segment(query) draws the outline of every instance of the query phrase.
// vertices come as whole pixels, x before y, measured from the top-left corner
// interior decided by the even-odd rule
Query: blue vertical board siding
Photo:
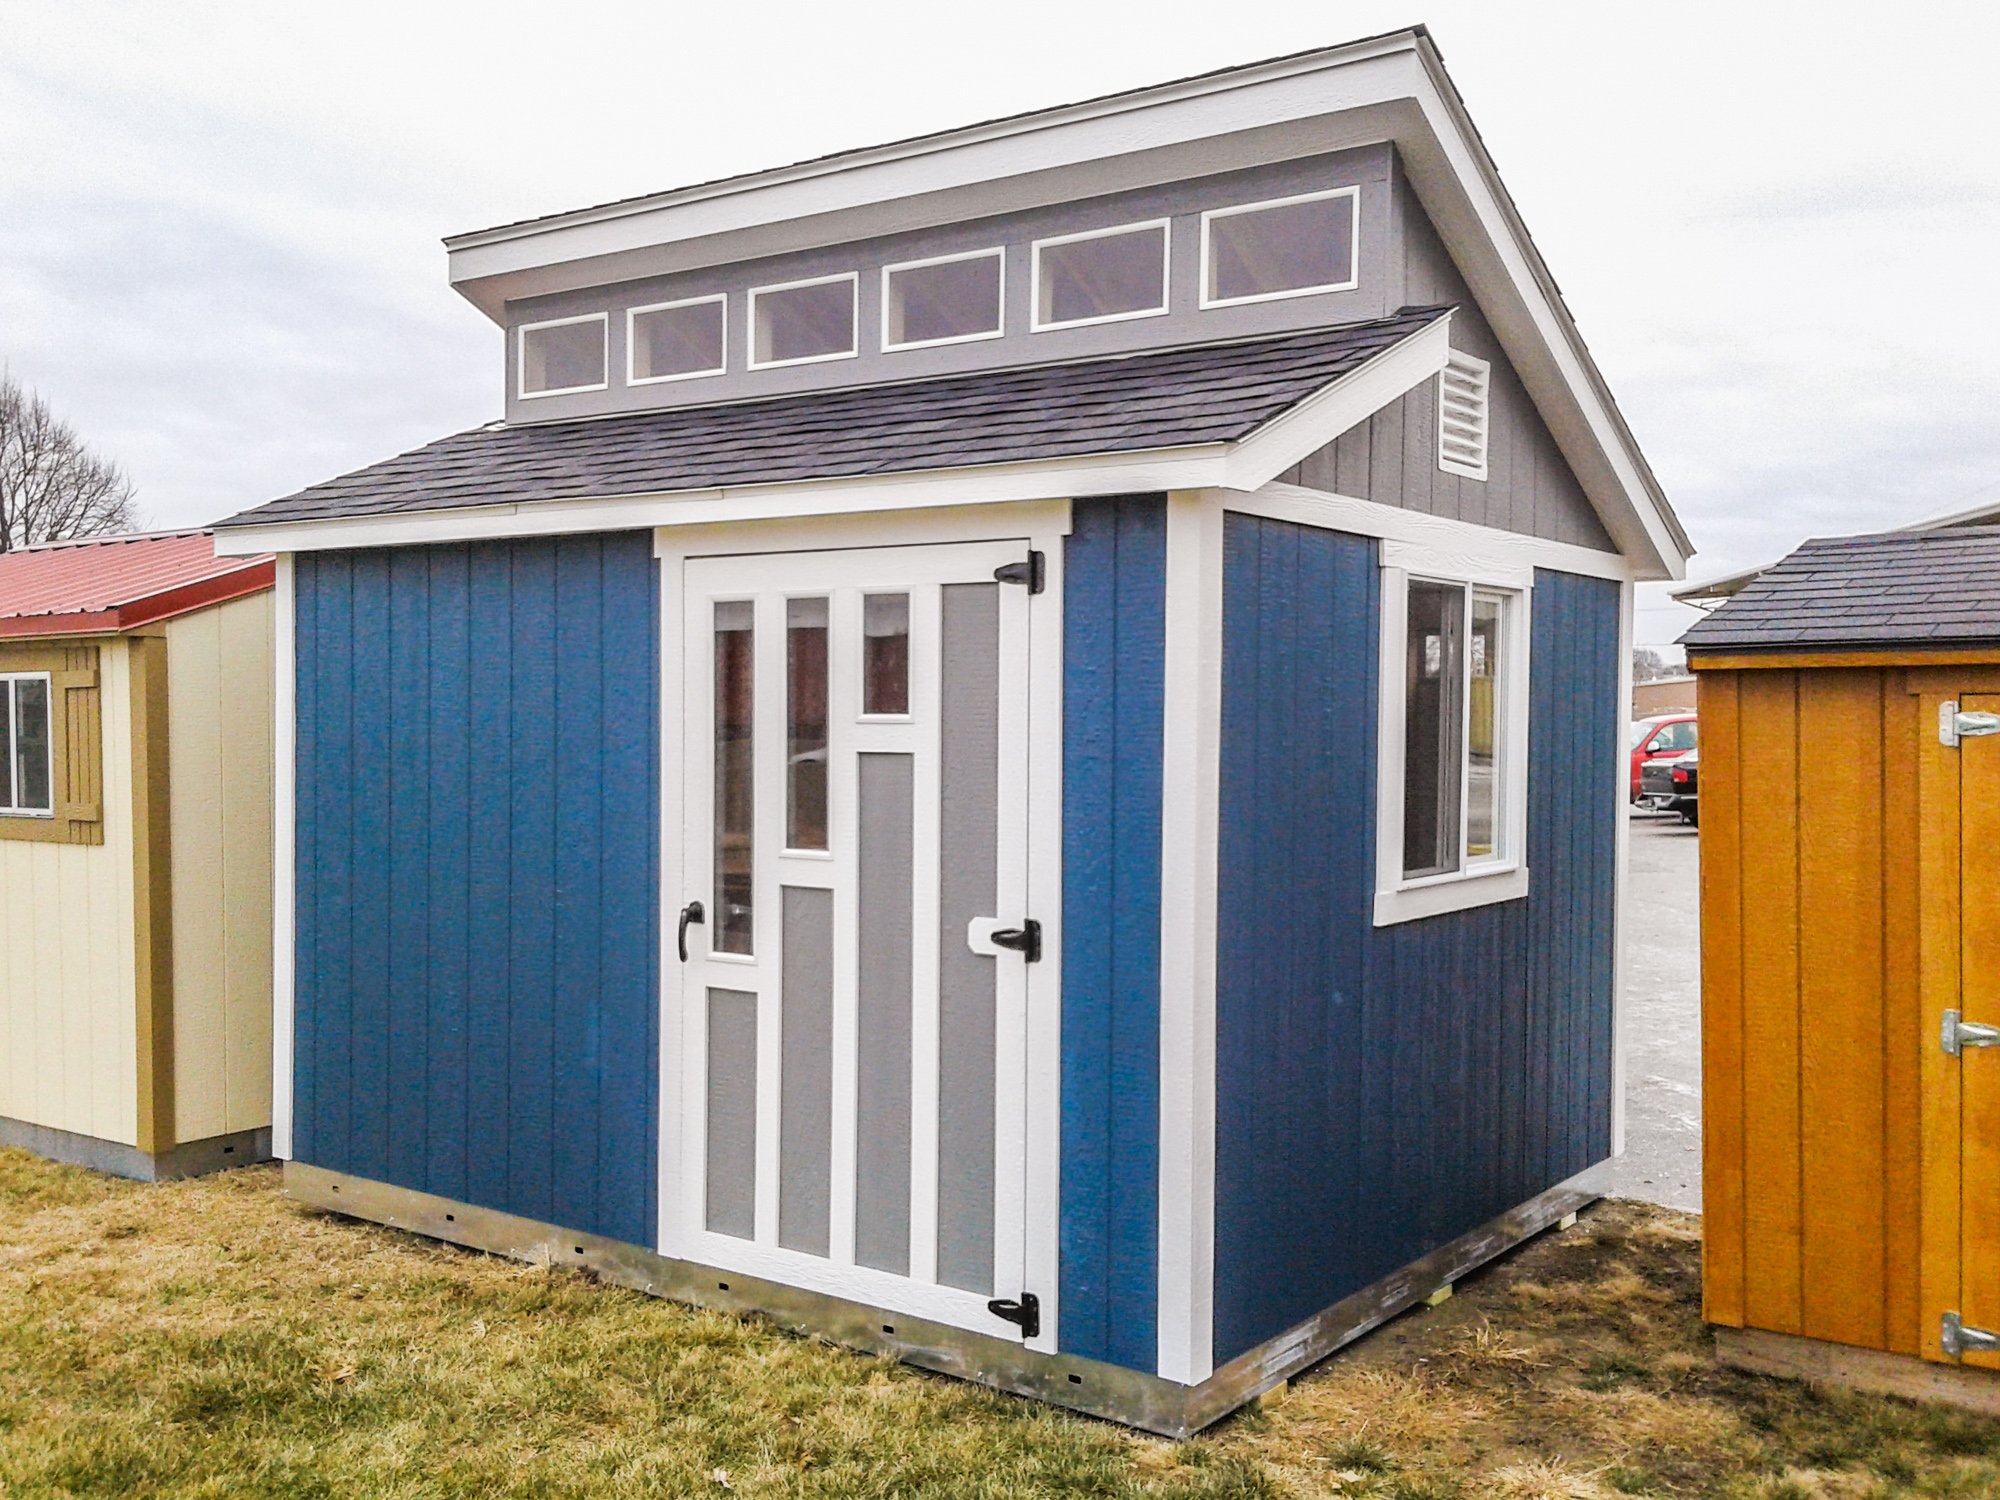
[[[1066,1352],[1149,1372],[1157,1366],[1161,761],[1163,743],[1165,511],[1163,496],[1135,496],[1078,502],[1065,554],[1063,948],[1060,1282],[1060,1344]]]
[[[1604,581],[1540,571],[1532,602],[1527,899],[1378,928],[1372,925],[1379,574],[1374,541],[1233,514],[1225,522],[1225,598],[1218,943],[1215,1342],[1218,1363],[1253,1347],[1604,1157],[1609,1152],[1615,813],[1610,789],[1617,761],[1618,586]]]
[[[647,534],[301,555],[296,563],[299,812],[295,1045],[295,1159],[643,1245],[654,1243],[657,1145],[658,660],[656,571]]]

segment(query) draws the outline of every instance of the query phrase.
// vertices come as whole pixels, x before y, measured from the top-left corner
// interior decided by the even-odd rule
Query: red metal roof
[[[150,624],[272,587],[275,571],[272,557],[220,557],[215,554],[212,531],[203,530],[136,535],[51,544],[0,554],[0,638],[116,632]]]

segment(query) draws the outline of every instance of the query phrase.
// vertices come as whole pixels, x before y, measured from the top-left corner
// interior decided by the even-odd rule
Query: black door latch
[[[1030,550],[1025,561],[1002,565],[994,570],[993,577],[998,582],[1025,585],[1031,594],[1039,594],[1045,590],[1045,555],[1040,550]]]
[[[1025,1338],[1038,1337],[1040,1326],[1038,1297],[1030,1292],[1024,1292],[1018,1300],[996,1299],[987,1302],[988,1309],[994,1316],[1019,1326]]]
[[[699,900],[688,904],[680,914],[678,926],[678,948],[680,961],[684,963],[688,961],[687,930],[690,924],[705,922],[705,913],[703,905]]]
[[[1025,962],[1039,962],[1042,955],[1041,927],[1038,921],[1029,918],[1018,928],[1000,929],[991,933],[990,940],[995,946],[1022,953]]]

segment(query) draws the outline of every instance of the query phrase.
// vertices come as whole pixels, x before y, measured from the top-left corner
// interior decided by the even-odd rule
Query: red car
[[[1671,713],[1638,720],[1633,723],[1630,744],[1630,799],[1636,802],[1641,798],[1641,771],[1646,762],[1663,757],[1676,757],[1698,748],[1698,731],[1696,715],[1689,713]]]

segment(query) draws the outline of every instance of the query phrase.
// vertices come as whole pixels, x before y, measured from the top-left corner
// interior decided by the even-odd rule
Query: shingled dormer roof
[[[2000,644],[2000,525],[1809,540],[1692,626],[1680,640],[1689,653],[1906,648],[1915,645],[1960,646]]]

